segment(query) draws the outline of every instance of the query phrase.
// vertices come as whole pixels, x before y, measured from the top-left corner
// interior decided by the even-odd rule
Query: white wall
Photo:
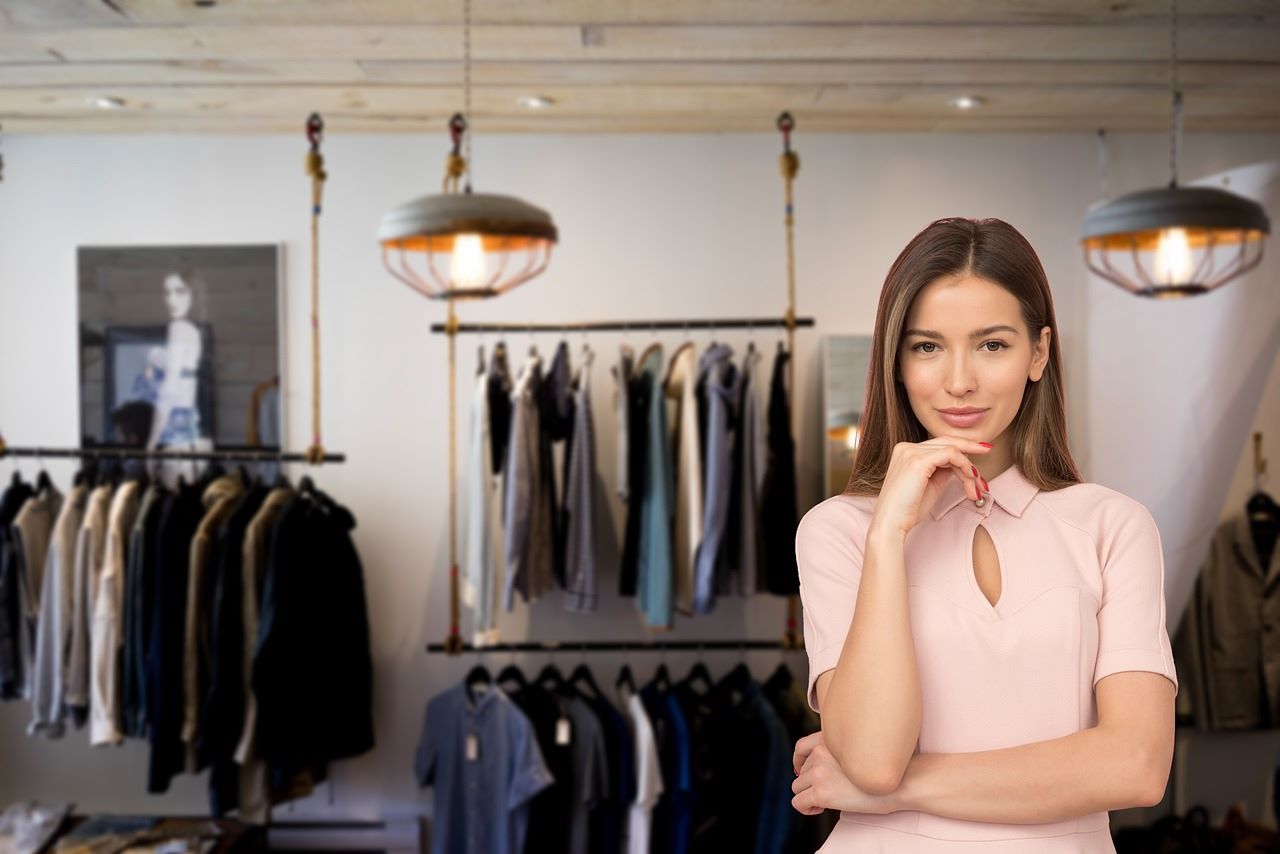
[[[325,446],[349,454],[350,464],[320,470],[318,481],[356,513],[373,627],[378,748],[366,757],[334,766],[334,785],[294,808],[295,817],[327,810],[363,817],[421,811],[427,802],[410,777],[424,699],[458,679],[473,662],[423,654],[423,644],[442,640],[448,628],[445,339],[427,331],[444,309],[411,293],[381,269],[374,234],[383,211],[439,186],[446,141],[440,136],[332,136],[325,141],[327,184],[321,248]],[[71,445],[77,436],[75,249],[78,245],[279,242],[286,246],[289,434],[296,448],[309,442],[308,235],[309,184],[303,172],[304,138],[297,137],[5,137],[6,180],[0,184],[0,429],[11,444]],[[463,320],[543,321],[779,314],[786,305],[779,138],[765,135],[481,137],[474,144],[475,189],[517,194],[553,212],[563,238],[547,275],[490,304],[464,309]],[[794,140],[802,162],[796,188],[799,312],[817,318],[819,329],[799,332],[800,474],[808,501],[817,499],[821,469],[817,346],[820,334],[871,332],[877,295],[888,266],[907,240],[934,218],[947,215],[1000,216],[1021,229],[1039,252],[1053,286],[1067,364],[1073,447],[1086,478],[1107,482],[1106,473],[1092,471],[1084,434],[1087,423],[1085,272],[1076,240],[1086,207],[1101,192],[1094,135],[804,135]],[[146,748],[90,749],[82,732],[54,744],[25,737],[25,707],[0,704],[0,801],[73,799],[85,810],[203,811],[204,778],[181,778],[164,799],[145,795]],[[508,638],[642,637],[630,603],[607,596],[597,616],[563,615],[555,599],[503,616]],[[744,604],[726,599],[712,616],[679,621],[674,637],[778,637],[783,629],[783,603],[762,597]],[[1181,173],[1190,177],[1276,156],[1277,134],[1185,137]],[[1111,138],[1111,193],[1164,184],[1168,140],[1154,134]],[[593,335],[600,466],[612,460],[609,359],[620,336]],[[464,337],[460,361],[468,375],[477,340]],[[1280,392],[1272,381],[1265,406],[1274,425]],[[631,665],[646,679],[655,657],[635,654]],[[766,673],[782,655],[768,652],[749,659]],[[709,654],[712,673],[719,673],[737,654]],[[590,660],[611,674],[619,660],[596,654]],[[507,339],[517,354],[527,349],[527,335]],[[671,654],[673,670],[686,669],[688,658]],[[741,349],[746,335],[718,333]],[[65,484],[71,467],[50,468]],[[621,525],[622,508],[610,501],[615,524]],[[555,339],[542,335],[538,345],[548,353]],[[792,654],[792,666],[802,677],[805,663]]]

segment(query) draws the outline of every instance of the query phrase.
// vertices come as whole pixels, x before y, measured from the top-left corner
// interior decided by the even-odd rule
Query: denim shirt
[[[555,781],[543,760],[531,722],[493,682],[472,701],[464,681],[432,698],[426,706],[415,762],[415,776],[420,786],[433,785],[432,854],[521,854],[524,847],[530,799]],[[474,738],[475,754],[468,756],[468,740]]]
[[[694,575],[694,613],[708,614],[715,606],[716,582],[724,558],[723,549],[730,507],[734,435],[731,431],[736,412],[735,400],[736,370],[731,361],[732,351],[727,345],[717,344],[705,351],[699,362],[699,386],[706,398],[707,420],[704,487],[706,497],[703,507],[702,539],[697,548]]]
[[[641,511],[637,580],[637,604],[648,628],[670,628],[673,622],[672,573],[672,540],[671,517],[674,476],[670,463],[667,439],[667,421],[662,371],[663,352],[660,346],[652,345],[643,356],[636,372],[649,387],[647,423],[647,457]]]

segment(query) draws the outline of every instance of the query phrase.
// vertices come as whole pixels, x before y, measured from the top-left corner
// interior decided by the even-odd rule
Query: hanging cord
[[[310,149],[306,157],[306,171],[312,180],[311,245],[312,288],[311,293],[312,375],[312,443],[306,452],[308,463],[314,465],[322,463],[325,455],[321,437],[321,409],[319,319],[318,297],[319,291],[319,220],[322,208],[323,183],[327,178],[320,149],[323,131],[323,121],[318,113],[312,113],[306,124],[306,134],[310,144]]]
[[[471,95],[471,0],[464,0],[464,114],[465,118],[464,127],[472,121]],[[465,147],[464,163],[466,174],[464,192],[468,194],[472,192],[471,157],[471,134],[467,133],[464,139]]]
[[[1170,66],[1171,124],[1170,163],[1170,176],[1169,188],[1177,188],[1177,166],[1180,144],[1182,113],[1182,94],[1178,87],[1177,76],[1177,17],[1176,0],[1170,0]]]
[[[795,387],[795,360],[794,349],[796,322],[796,295],[794,253],[794,218],[793,183],[799,168],[799,158],[790,148],[790,135],[795,126],[795,120],[789,112],[782,112],[777,119],[777,127],[783,138],[783,152],[780,158],[780,167],[785,183],[785,218],[788,290],[788,305],[785,316],[789,357],[788,362],[788,375],[789,395],[794,403]],[[800,648],[800,639],[797,632],[798,620],[798,601],[794,594],[787,597],[787,614],[783,645],[787,650]],[[794,405],[791,408],[791,428],[794,435],[796,415]]]
[[[448,126],[452,144],[452,148],[446,159],[445,177],[443,181],[443,192],[447,194],[457,194],[459,187],[459,180],[467,171],[467,161],[461,153],[461,145],[467,129],[467,121],[461,113],[456,113],[450,118]]]
[[[1099,167],[1101,198],[1105,200],[1110,198],[1109,182],[1110,174],[1108,151],[1106,140],[1106,131],[1100,127],[1097,132],[1097,154]]]
[[[460,606],[459,571],[457,551],[458,534],[456,445],[457,441],[456,370],[456,345],[459,322],[454,310],[454,299],[447,300],[448,312],[446,331],[448,336],[449,462],[449,480],[450,630],[445,642],[445,649],[451,655],[461,654],[463,643],[460,633]]]

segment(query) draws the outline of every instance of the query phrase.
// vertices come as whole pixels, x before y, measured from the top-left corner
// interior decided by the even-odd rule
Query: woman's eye
[[[987,347],[987,345],[994,344],[998,345],[999,349],[995,350],[988,350],[988,352],[997,352],[1008,347],[1004,342],[1000,341],[993,340],[991,341],[984,342],[983,347]]]
[[[922,342],[913,346],[911,349],[916,352],[933,352],[931,351],[923,351],[919,348],[926,346],[931,347],[937,346],[931,342]]]

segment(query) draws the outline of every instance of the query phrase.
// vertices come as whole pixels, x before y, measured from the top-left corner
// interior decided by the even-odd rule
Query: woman
[[[1035,252],[1022,235],[1000,219],[935,221],[908,244],[890,269],[879,302],[859,449],[847,490],[809,510],[798,528],[796,546],[809,664],[809,703],[821,716],[822,730],[796,743],[793,806],[804,814],[839,808],[842,816],[822,852],[1113,852],[1107,811],[1161,802],[1172,758],[1177,680],[1165,623],[1162,550],[1155,522],[1142,503],[1102,485],[1082,482],[1068,449],[1062,364],[1049,284]]]
[[[198,394],[198,384],[203,348],[201,331],[190,318],[194,300],[194,282],[191,276],[173,272],[164,278],[165,301],[170,316],[162,371],[155,402],[156,409],[147,448],[154,449],[161,446],[186,445],[202,438]]]
[[[189,272],[171,272],[164,279],[165,300],[170,318],[151,428],[146,448],[155,449],[208,451],[213,447],[208,428],[212,413],[208,364],[209,356],[208,337],[193,319],[199,280]],[[153,467],[153,472],[167,484],[173,485],[179,476],[195,478],[202,467],[194,461],[163,460]]]

